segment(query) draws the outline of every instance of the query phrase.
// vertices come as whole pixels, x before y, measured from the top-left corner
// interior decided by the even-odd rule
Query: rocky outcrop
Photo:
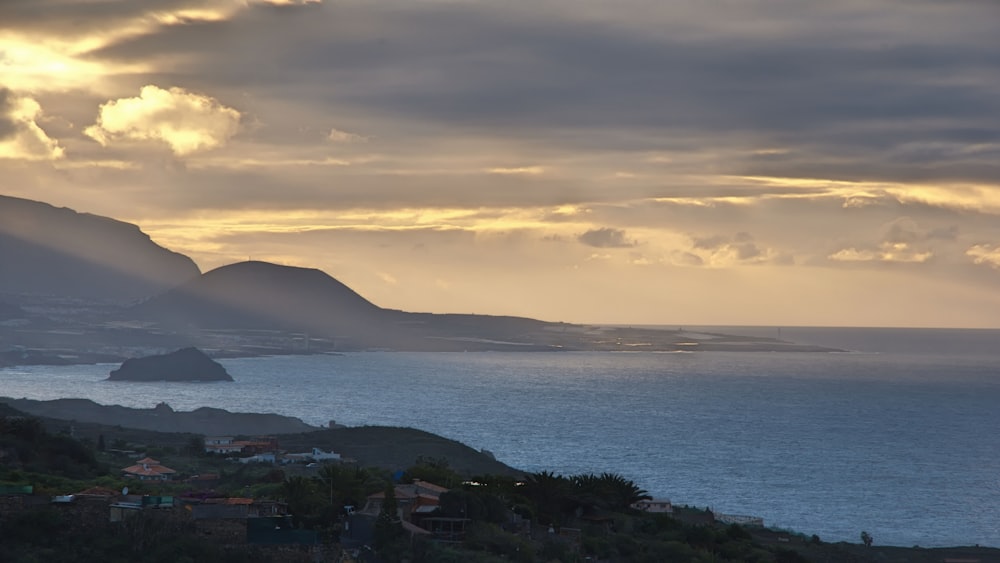
[[[234,381],[221,364],[213,360],[196,348],[185,348],[168,354],[129,359],[125,361],[119,369],[111,371],[108,379],[114,381]]]

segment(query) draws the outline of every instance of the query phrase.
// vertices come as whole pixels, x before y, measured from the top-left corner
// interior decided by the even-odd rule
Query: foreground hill
[[[114,405],[101,405],[87,399],[60,399],[45,401],[0,397],[0,403],[34,416],[106,425],[112,425],[157,432],[183,432],[213,435],[253,434],[278,434],[307,432],[317,429],[296,418],[276,414],[246,413],[234,413],[222,409],[203,407],[190,412],[175,411],[168,405],[161,403],[152,409],[137,409]]]
[[[57,208],[45,203],[0,195],[0,264],[5,264],[0,279],[0,293],[44,295],[75,299],[91,299],[125,302],[153,295],[197,276],[201,272],[190,258],[159,246],[135,225],[100,216],[77,212],[67,208]]]
[[[517,475],[522,473],[498,461],[491,456],[454,440],[412,428],[366,426],[360,427],[315,428],[296,418],[260,413],[234,413],[220,409],[200,408],[190,412],[174,411],[163,403],[152,409],[133,409],[115,405],[100,405],[84,399],[63,399],[51,401],[38,401],[0,397],[0,418],[25,414],[40,418],[52,432],[63,432],[71,427],[74,435],[97,442],[100,435],[109,443],[119,440],[129,443],[180,449],[189,444],[193,435],[218,435],[241,436],[277,435],[282,447],[290,451],[306,451],[314,447],[335,451],[355,460],[362,466],[373,466],[395,471],[410,467],[420,458],[447,459],[452,468],[466,475],[482,474]]]

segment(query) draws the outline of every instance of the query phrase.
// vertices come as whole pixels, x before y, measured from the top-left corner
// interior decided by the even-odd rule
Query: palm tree
[[[563,476],[546,471],[538,473],[532,473],[525,479],[523,495],[534,503],[540,516],[545,516],[550,520],[554,520],[560,515],[570,496],[572,489],[570,480]]]
[[[282,485],[282,487],[289,510],[298,522],[299,521],[310,514],[315,503],[315,492],[314,484],[310,479],[300,476],[294,476],[286,479]]]
[[[651,500],[652,497],[644,490],[631,480],[625,478],[619,474],[607,473],[602,473],[599,479],[601,484],[601,488],[607,496],[606,498],[609,504],[609,508],[622,509],[627,509],[637,502],[644,500]]]
[[[320,469],[316,478],[324,487],[328,492],[330,505],[334,505],[335,496],[334,493],[337,485],[343,481],[343,476],[339,467],[332,464],[324,464]]]

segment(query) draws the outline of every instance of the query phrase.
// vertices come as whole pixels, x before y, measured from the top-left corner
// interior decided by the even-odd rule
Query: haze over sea
[[[82,397],[101,403],[149,408],[164,400],[178,411],[210,406],[245,412],[278,412],[321,426],[332,419],[342,424],[413,426],[492,451],[499,460],[528,471],[550,470],[561,474],[614,471],[632,479],[655,496],[724,512],[762,516],[767,524],[818,536],[827,541],[858,541],[860,531],[868,530],[879,544],[911,546],[1000,545],[1000,330],[788,328],[780,330],[781,339],[847,349],[850,353],[701,352],[697,353],[353,353],[342,356],[298,356],[222,360],[236,383],[132,383],[103,381],[112,366],[20,367],[0,370],[0,395],[38,399]],[[683,327],[757,336],[779,336],[777,328]]]

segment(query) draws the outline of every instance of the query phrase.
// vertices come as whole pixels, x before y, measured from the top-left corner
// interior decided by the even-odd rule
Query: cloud
[[[174,87],[166,90],[154,85],[147,85],[142,88],[138,97],[115,99],[101,105],[96,123],[85,130],[85,134],[105,146],[126,140],[141,141],[160,141],[166,143],[176,155],[181,156],[221,146],[239,131],[240,113],[236,110],[225,106],[213,98]]]
[[[981,265],[987,265],[995,269],[1000,269],[1000,245],[984,244],[978,244],[969,248],[965,254],[973,259],[974,264]]]
[[[837,262],[865,262],[906,263],[924,263],[932,258],[933,253],[926,251],[917,251],[905,243],[884,243],[875,249],[860,249],[853,247],[845,248],[828,255],[828,259]]]
[[[576,239],[582,244],[598,248],[626,248],[636,246],[636,241],[628,239],[624,230],[604,227],[606,228],[591,229],[579,235]]]
[[[717,266],[728,266],[736,264],[758,264],[769,262],[780,264],[789,264],[789,257],[776,251],[758,246],[751,234],[747,232],[739,232],[732,236],[716,235],[701,237],[694,237],[692,241],[692,248],[684,254],[698,257],[702,265]],[[691,263],[690,259],[686,259],[686,263]]]
[[[879,241],[873,244],[856,244],[843,247],[826,257],[834,262],[875,263],[903,263],[920,264],[929,262],[932,258],[945,257],[959,237],[959,228],[954,225],[945,225],[929,229],[921,227],[916,220],[908,216],[900,216],[890,221],[882,227]]]
[[[37,123],[43,114],[41,107],[35,100],[29,97],[16,95],[11,90],[0,87],[0,159],[41,160],[53,160],[63,158],[64,150],[56,140],[51,139]]]
[[[364,143],[369,141],[369,138],[361,135],[340,130],[332,127],[327,136],[327,140],[337,143]]]
[[[524,167],[496,167],[487,169],[487,172],[491,174],[510,175],[516,175],[521,174],[534,175],[541,174],[546,170],[539,166],[528,166]]]

